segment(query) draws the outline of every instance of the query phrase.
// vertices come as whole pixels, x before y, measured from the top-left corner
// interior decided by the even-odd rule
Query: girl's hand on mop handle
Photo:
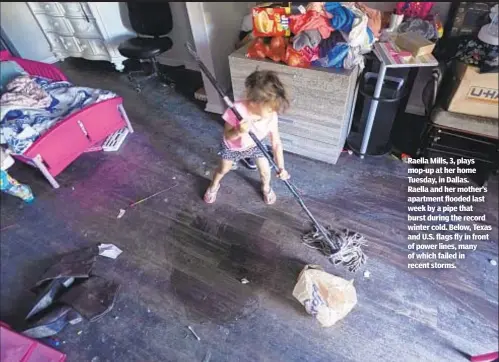
[[[284,169],[280,169],[277,174],[277,177],[281,179],[282,180],[286,180],[290,179],[290,174]]]
[[[249,133],[251,124],[250,123],[249,121],[245,120],[244,120],[240,122],[239,125],[238,129],[240,134],[244,134]]]

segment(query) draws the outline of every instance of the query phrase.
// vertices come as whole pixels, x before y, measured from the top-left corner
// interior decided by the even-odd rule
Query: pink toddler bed
[[[85,107],[58,121],[38,138],[21,154],[11,153],[14,158],[39,169],[54,188],[60,187],[55,177],[84,152],[98,144],[102,143],[108,136],[125,127],[133,134],[133,129],[124,109],[122,97],[117,96]],[[49,64],[24,59],[12,56],[8,51],[0,51],[0,61],[16,61],[29,75],[42,77],[57,81],[67,81],[66,76],[57,68]]]

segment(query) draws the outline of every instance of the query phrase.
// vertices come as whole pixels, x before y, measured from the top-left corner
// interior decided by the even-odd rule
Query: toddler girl
[[[222,160],[215,172],[213,179],[204,196],[205,203],[214,203],[220,188],[220,181],[232,168],[233,163],[245,158],[255,158],[261,179],[263,199],[266,204],[273,204],[276,200],[276,195],[270,185],[271,176],[270,171],[270,166],[268,161],[249,135],[250,129],[261,142],[269,136],[275,158],[275,162],[279,168],[278,177],[287,180],[290,176],[284,167],[283,150],[278,130],[278,118],[277,113],[285,110],[289,105],[284,87],[276,74],[271,71],[255,71],[247,77],[245,81],[246,95],[244,100],[234,104],[244,120],[240,123],[230,108],[222,116],[225,121],[224,134],[222,144],[222,149],[220,153]]]

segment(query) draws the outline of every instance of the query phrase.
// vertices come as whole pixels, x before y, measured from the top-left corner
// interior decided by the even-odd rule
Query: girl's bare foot
[[[268,188],[270,189],[264,190],[262,189],[264,201],[267,205],[271,205],[275,203],[276,201],[276,195],[272,188]]]
[[[214,188],[211,186],[207,189],[204,195],[204,201],[209,204],[211,204],[215,202],[216,200],[217,194],[220,188],[220,184],[218,184],[218,186]]]

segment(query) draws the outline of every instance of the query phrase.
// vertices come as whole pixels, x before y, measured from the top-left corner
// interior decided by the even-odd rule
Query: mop
[[[330,227],[324,228],[317,220],[307,207],[297,191],[296,187],[288,180],[282,180],[312,222],[314,227],[312,231],[306,233],[302,236],[302,240],[305,245],[311,248],[321,251],[333,265],[344,265],[350,272],[354,272],[366,261],[366,257],[361,248],[366,242],[365,238],[361,234],[347,230],[338,231],[334,230]],[[210,81],[219,94],[223,99],[225,103],[232,111],[240,122],[243,118],[237,110],[232,102],[222,89],[211,73],[200,59],[190,44],[186,43],[187,50],[197,62],[201,70]],[[278,171],[278,167],[265,147],[251,130],[249,135],[266,158],[274,170]]]

